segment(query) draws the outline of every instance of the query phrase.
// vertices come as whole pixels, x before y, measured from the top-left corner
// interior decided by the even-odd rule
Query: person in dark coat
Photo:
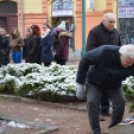
[[[48,66],[51,65],[51,62],[53,59],[51,47],[52,45],[52,38],[51,29],[49,25],[47,24],[43,24],[43,33],[40,46],[41,48],[41,62],[45,63],[44,64],[44,66]]]
[[[57,30],[58,30],[57,28],[59,28],[57,27],[54,32],[52,33],[52,37],[53,37],[53,45],[52,45],[53,51],[55,53],[59,44],[59,39],[58,39],[58,31]],[[56,32],[57,31],[57,32]]]
[[[88,111],[89,123],[92,129],[93,133],[94,134],[101,134],[101,130],[99,122],[99,110],[98,105],[99,97],[101,93],[101,91],[105,92],[111,97],[113,104],[112,103],[113,109],[112,118],[110,123],[109,128],[113,127],[122,121],[122,120],[124,113],[126,100],[123,89],[122,88],[122,81],[126,79],[128,77],[132,75],[134,76],[134,45],[124,45],[120,47],[121,46],[107,45],[103,45],[90,51],[85,54],[81,60],[79,66],[77,74],[76,81],[79,85],[77,89],[82,90],[84,90],[84,84],[86,79],[87,99],[87,105]],[[77,95],[78,97],[78,93],[76,93]]]
[[[64,65],[66,65],[66,61],[68,60],[69,50],[69,39],[72,35],[72,33],[68,32],[66,32],[66,28],[65,23],[63,20],[62,22],[57,28],[60,30],[58,31],[57,29],[58,33],[57,31],[58,34],[59,44],[57,48],[55,58],[57,62],[57,64]]]
[[[114,28],[115,20],[115,15],[112,13],[106,13],[103,20],[100,24],[96,26],[92,29],[90,31],[88,35],[86,50],[87,52],[93,49],[102,45],[107,45],[105,44],[114,45],[121,46],[120,36],[118,31]],[[100,100],[101,104],[99,102],[100,112],[100,117],[99,115],[100,121],[104,121],[105,120],[102,115],[106,116],[110,116],[111,115],[109,111],[109,99],[107,95],[108,94],[106,94],[102,92],[101,97],[100,95],[101,102]]]
[[[31,25],[31,32],[32,30],[31,38],[28,49],[28,62],[33,63],[41,64],[40,57],[40,51],[39,47],[40,43],[40,29],[38,25]]]
[[[0,68],[2,64],[3,65],[7,65],[9,62],[9,37],[6,33],[6,29],[5,28],[1,28],[0,31]]]
[[[31,32],[30,28],[27,28],[26,33],[24,40],[25,46],[23,48],[23,59],[24,57],[26,64],[28,61],[28,49],[31,38]]]

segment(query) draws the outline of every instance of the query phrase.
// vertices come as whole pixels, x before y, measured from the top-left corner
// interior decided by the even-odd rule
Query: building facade
[[[81,4],[81,0],[0,0],[0,26],[1,26],[6,28],[8,33],[10,32],[12,26],[13,27],[18,27],[19,30],[22,34],[22,27],[25,35],[26,28],[27,29],[30,25],[35,24],[37,24],[42,30],[42,26],[44,23],[48,23],[51,27],[54,32],[55,27],[60,24],[63,20],[66,21],[66,29],[73,32],[73,36],[70,40],[70,48],[75,52],[76,56],[80,56],[82,47],[82,17]],[[101,22],[103,18],[103,15],[108,12],[114,12],[117,18],[117,4],[118,6],[117,0],[92,0],[94,8],[93,9],[89,9],[89,0],[85,0],[85,11],[86,31],[86,37],[85,37],[87,40],[88,33],[90,29]],[[23,6],[23,14],[21,14],[21,9]],[[117,22],[115,27],[119,26]],[[23,1],[23,5],[22,6],[21,1]],[[23,19],[21,16],[23,15]]]
[[[118,16],[119,28],[121,39],[122,44],[134,44],[134,0],[127,0],[129,1],[123,0],[118,0]]]

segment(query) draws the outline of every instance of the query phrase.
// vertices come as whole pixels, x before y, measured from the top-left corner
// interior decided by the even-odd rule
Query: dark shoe
[[[105,121],[105,118],[101,115],[99,115],[99,121]]]
[[[113,115],[109,112],[107,111],[105,112],[101,112],[101,115],[106,116],[112,117],[110,116]]]

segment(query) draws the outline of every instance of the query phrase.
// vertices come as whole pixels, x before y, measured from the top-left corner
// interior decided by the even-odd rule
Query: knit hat
[[[66,30],[66,26],[65,21],[61,21],[63,22],[57,27],[61,30],[65,30],[64,31]]]

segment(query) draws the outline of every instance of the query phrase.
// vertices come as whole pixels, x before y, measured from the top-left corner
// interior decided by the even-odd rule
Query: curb
[[[32,99],[27,98],[18,96],[6,95],[4,95],[0,94],[0,98],[12,101],[22,102],[29,103],[33,103],[42,104],[40,105],[55,107],[67,109],[74,110],[81,112],[87,112],[87,109],[78,108],[69,106],[70,105],[64,105],[57,103],[48,102],[44,101],[39,101]]]
[[[54,131],[55,130],[59,129],[59,128],[55,126],[51,126],[43,123],[39,123],[30,121],[27,121],[19,118],[9,117],[11,116],[0,115],[0,120],[13,121],[17,123],[24,124],[27,126],[28,126],[32,128],[41,128],[43,129],[37,132],[32,134],[43,134]]]

